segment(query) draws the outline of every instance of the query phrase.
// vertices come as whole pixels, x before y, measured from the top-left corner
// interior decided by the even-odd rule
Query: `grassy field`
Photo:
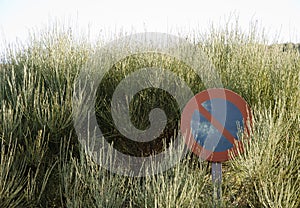
[[[27,43],[6,45],[1,55],[0,80],[0,207],[182,207],[212,207],[212,189],[211,185],[210,164],[206,162],[200,163],[196,157],[189,154],[175,166],[162,174],[138,178],[113,174],[102,168],[85,155],[77,139],[72,117],[72,99],[75,81],[79,71],[93,53],[96,47],[101,47],[101,40],[95,45],[84,39],[75,38],[71,31],[62,27],[54,27],[32,35]],[[212,28],[208,33],[195,36],[194,44],[205,52],[220,75],[224,87],[240,94],[251,106],[253,117],[253,131],[245,148],[244,154],[224,164],[222,190],[223,196],[222,207],[300,207],[300,52],[290,47],[285,47],[275,42],[271,44],[255,28],[246,34],[235,27]],[[163,150],[165,143],[171,142],[178,132],[180,117],[178,106],[172,96],[158,89],[150,89],[142,91],[136,96],[131,104],[132,121],[139,129],[145,129],[149,124],[147,117],[150,108],[157,107],[164,109],[168,118],[167,127],[159,138],[152,142],[143,144],[129,142],[115,129],[110,110],[111,97],[118,83],[131,72],[144,66],[157,66],[157,60],[185,81],[195,94],[204,89],[200,78],[181,62],[162,55],[150,53],[132,56],[116,63],[104,77],[97,91],[97,120],[108,140],[118,150],[131,155],[149,155]]]

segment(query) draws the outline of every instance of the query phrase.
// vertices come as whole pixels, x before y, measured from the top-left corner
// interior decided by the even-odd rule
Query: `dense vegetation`
[[[200,163],[195,156],[189,154],[173,168],[159,175],[138,178],[121,176],[111,173],[100,167],[83,153],[73,126],[72,113],[72,98],[75,81],[80,69],[97,47],[101,47],[101,43],[94,45],[83,39],[75,38],[70,30],[56,27],[33,35],[27,43],[21,44],[6,45],[1,56],[0,75],[0,192],[0,207],[161,207],[211,207],[211,193],[210,164],[206,162]],[[222,28],[218,29],[213,28],[194,43],[206,53],[221,76],[224,87],[232,90],[244,97],[251,107],[254,120],[253,132],[244,154],[224,164],[224,173],[222,186],[224,207],[300,207],[300,55],[296,48],[269,43],[255,31],[244,33],[237,29]],[[177,133],[179,127],[180,113],[175,101],[168,93],[155,89],[144,90],[136,96],[131,106],[132,122],[141,130],[149,125],[147,118],[150,108],[159,107],[165,110],[168,117],[167,127],[162,135],[150,144],[129,143],[114,127],[109,109],[111,96],[118,83],[129,73],[144,66],[156,66],[156,60],[163,60],[164,65],[183,79],[195,93],[203,89],[200,78],[186,66],[169,57],[156,54],[144,54],[130,57],[115,64],[105,76],[98,91],[97,114],[108,141],[113,142],[116,148],[127,154],[138,155],[147,155],[164,150],[163,144],[170,142]]]

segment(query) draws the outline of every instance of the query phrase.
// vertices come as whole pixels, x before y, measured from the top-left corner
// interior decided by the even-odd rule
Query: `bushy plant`
[[[207,162],[200,163],[194,156],[189,155],[173,168],[161,174],[138,178],[117,175],[102,168],[86,155],[77,138],[72,119],[72,99],[74,84],[80,70],[93,53],[96,46],[83,39],[77,39],[71,30],[58,26],[32,35],[28,43],[5,46],[1,55],[0,76],[0,128],[1,144],[0,183],[0,207],[38,206],[43,207],[176,207],[211,207],[211,180]],[[300,56],[298,51],[293,49],[285,50],[279,43],[270,43],[254,29],[249,32],[243,32],[237,27],[228,25],[223,28],[213,28],[194,43],[196,47],[200,47],[207,55],[220,75],[224,86],[240,94],[251,105],[253,117],[253,127],[250,139],[245,144],[245,153],[231,161],[224,163],[223,178],[223,207],[300,207],[300,201],[300,118]],[[121,80],[136,69],[145,66],[161,67],[160,63],[183,79],[195,93],[204,89],[201,79],[187,66],[170,57],[160,54],[147,53],[128,57],[115,64],[105,76],[98,89],[96,109],[98,118],[107,137],[114,147],[125,153],[133,155],[150,155],[163,150],[165,144],[172,141],[179,129],[180,110],[171,95],[156,89],[150,89],[140,92],[131,103],[132,122],[139,128],[144,129],[150,124],[147,118],[150,109],[154,107],[162,107],[169,116],[168,127],[162,136],[151,145],[129,144],[115,128],[110,113],[110,102],[113,91]]]

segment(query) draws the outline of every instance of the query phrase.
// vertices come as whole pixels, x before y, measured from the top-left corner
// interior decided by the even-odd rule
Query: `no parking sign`
[[[218,89],[209,89],[201,92],[194,96],[187,104],[183,111],[181,119],[181,131],[185,138],[185,142],[192,152],[201,158],[213,162],[223,162],[229,160],[231,156],[243,152],[243,145],[240,139],[241,134],[249,134],[249,125],[251,122],[250,109],[247,103],[241,96],[230,90],[217,88]]]
[[[181,132],[185,138],[185,142],[191,151],[202,159],[212,162],[213,203],[215,208],[221,206],[221,192],[222,170],[222,162],[229,160],[233,156],[243,152],[243,145],[240,139],[243,134],[249,135],[250,131],[251,119],[250,108],[244,99],[234,92],[227,89],[208,89],[197,94],[188,102],[183,111],[181,117]]]

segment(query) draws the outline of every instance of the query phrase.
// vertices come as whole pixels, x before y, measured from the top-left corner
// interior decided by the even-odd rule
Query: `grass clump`
[[[0,75],[0,132],[1,142],[0,181],[0,207],[178,207],[211,207],[211,185],[209,167],[207,162],[200,163],[197,159],[189,154],[173,168],[161,174],[138,178],[117,175],[102,168],[83,152],[73,126],[72,113],[72,97],[74,90],[74,83],[82,67],[92,55],[95,49],[92,44],[83,39],[76,39],[70,30],[55,27],[37,35],[33,35],[27,44],[7,46],[1,56]],[[239,93],[251,105],[253,117],[253,131],[246,145],[244,154],[224,164],[223,188],[223,207],[300,207],[300,181],[300,129],[300,56],[297,50],[283,50],[282,45],[275,43],[270,44],[255,31],[244,33],[236,27],[227,27],[214,29],[195,42],[207,55],[220,75],[224,87]],[[140,156],[153,154],[153,149],[157,152],[165,150],[164,144],[173,141],[179,129],[180,110],[171,95],[157,89],[147,89],[138,93],[130,104],[131,120],[138,129],[146,129],[149,125],[148,117],[149,109],[156,107],[163,108],[168,116],[168,124],[161,137],[149,144],[136,144],[128,142],[114,127],[110,109],[111,96],[119,82],[132,72],[144,66],[163,67],[173,72],[187,83],[195,94],[204,89],[202,81],[189,67],[173,58],[160,54],[147,53],[128,57],[116,63],[104,77],[97,91],[98,99],[96,105],[98,122],[103,129],[107,140],[123,153]]]

